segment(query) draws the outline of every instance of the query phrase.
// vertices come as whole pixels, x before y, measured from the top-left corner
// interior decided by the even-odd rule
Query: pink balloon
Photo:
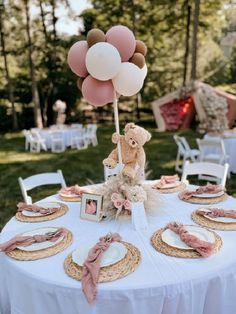
[[[119,25],[111,28],[110,28],[106,34],[106,41],[116,47],[119,52],[121,56],[121,60],[124,61],[128,61],[133,55],[135,50],[136,44],[135,37],[132,31],[127,27],[120,25]]]
[[[81,77],[86,77],[88,74],[87,67],[86,69],[85,59],[87,52],[89,48],[87,42],[88,41],[82,40],[84,41],[79,41],[74,44],[73,44],[68,53],[67,61],[72,71],[77,75]]]
[[[114,88],[111,80],[105,81],[101,81],[94,78],[90,75],[84,79],[82,86],[82,94],[86,101],[96,107],[103,106],[113,101],[115,94]]]

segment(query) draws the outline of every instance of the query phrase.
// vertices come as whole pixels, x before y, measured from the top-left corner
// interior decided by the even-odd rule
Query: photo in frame
[[[82,195],[81,204],[80,215],[81,219],[84,219],[92,221],[100,221],[102,217],[101,210],[102,210],[103,196],[98,194],[87,193],[83,193]]]

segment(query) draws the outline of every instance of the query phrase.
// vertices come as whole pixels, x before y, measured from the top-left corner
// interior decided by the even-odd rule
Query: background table
[[[155,216],[148,216],[149,230],[144,234],[138,233],[132,229],[130,219],[121,223],[116,221],[96,223],[79,219],[80,203],[68,203],[70,210],[66,215],[52,221],[32,224],[19,222],[13,217],[1,232],[0,241],[1,243],[17,233],[45,226],[63,226],[71,230],[74,235],[74,240],[72,245],[64,251],[52,257],[35,261],[16,261],[0,252],[0,314],[7,314],[81,314],[121,314],[203,314],[232,314],[236,312],[236,252],[235,248],[236,238],[236,232],[224,231],[218,231],[224,242],[222,249],[215,255],[206,259],[185,259],[169,257],[157,252],[150,244],[150,237],[154,231],[164,226],[171,221],[180,221],[187,224],[193,224],[190,217],[191,212],[200,206],[181,202],[176,194],[161,195],[162,203]],[[81,289],[81,283],[67,276],[63,268],[63,263],[67,255],[83,243],[92,241],[96,242],[99,237],[111,231],[120,233],[124,240],[130,242],[139,248],[142,254],[142,262],[135,272],[119,280],[98,285],[98,295],[94,305],[88,305]],[[229,208],[236,208],[236,199],[229,198],[220,205]],[[59,201],[57,195],[47,198],[51,201]]]
[[[51,132],[55,131],[60,132],[61,132],[62,136],[64,142],[66,147],[72,146],[71,145],[71,144],[73,133],[75,130],[75,128],[68,127],[64,127],[66,128],[56,130],[44,129],[40,130],[40,134],[45,141],[46,145],[48,149],[51,149],[52,144],[51,143]]]

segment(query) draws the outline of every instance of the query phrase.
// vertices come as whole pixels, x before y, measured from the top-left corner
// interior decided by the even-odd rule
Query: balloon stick
[[[114,106],[114,117],[115,123],[116,133],[120,135],[119,121],[118,108],[118,101],[116,97],[115,97],[113,102]],[[120,172],[122,168],[122,158],[121,149],[120,140],[117,145],[118,153],[118,157]]]

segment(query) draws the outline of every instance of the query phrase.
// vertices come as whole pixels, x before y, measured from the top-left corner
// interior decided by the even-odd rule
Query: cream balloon
[[[139,67],[138,68],[135,64],[128,62],[124,62],[121,64],[121,68],[118,74],[112,79],[113,85],[117,93],[118,93],[124,96],[132,96],[139,92],[143,85],[144,79],[143,74]]]
[[[143,68],[139,70],[142,72],[143,78],[144,80],[146,78],[147,72],[147,65],[145,64]]]
[[[121,65],[121,59],[120,55],[118,51],[115,47],[108,43],[101,42],[97,43],[90,48],[89,49],[86,55],[86,59],[85,61],[87,69],[91,76],[99,80],[104,81],[111,79],[116,76],[120,69]]]

